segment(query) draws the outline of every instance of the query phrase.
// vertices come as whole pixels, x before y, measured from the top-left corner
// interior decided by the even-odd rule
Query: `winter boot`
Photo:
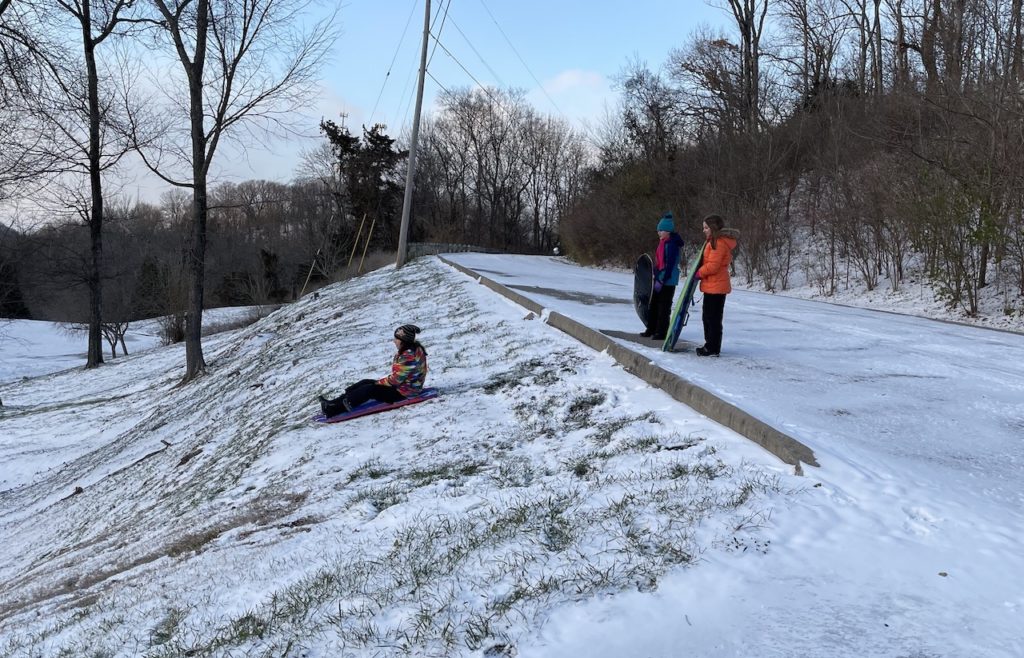
[[[351,411],[351,407],[346,397],[342,396],[333,400],[328,400],[324,398],[321,398],[321,407],[325,416],[329,418]]]

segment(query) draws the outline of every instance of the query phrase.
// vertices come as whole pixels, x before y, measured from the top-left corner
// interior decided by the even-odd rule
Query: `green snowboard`
[[[679,338],[682,328],[688,323],[689,311],[697,285],[696,272],[701,265],[706,242],[691,261],[687,270],[685,278],[680,287],[682,291],[675,304],[669,325],[669,329],[662,347],[662,351],[672,351]]]

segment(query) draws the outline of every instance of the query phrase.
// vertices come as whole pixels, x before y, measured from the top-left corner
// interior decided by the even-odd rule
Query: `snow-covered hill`
[[[661,579],[718,562],[754,559],[772,550],[770,519],[819,491],[761,450],[624,373],[616,365],[433,259],[421,259],[397,273],[391,267],[322,291],[243,329],[206,338],[207,376],[180,387],[184,356],[180,345],[122,358],[94,371],[73,370],[0,386],[0,656],[369,655],[541,655],[547,619],[580,603],[633,592],[656,603]],[[393,326],[407,321],[420,324],[430,356],[430,382],[443,396],[431,402],[328,427],[312,424],[316,395],[388,370]],[[563,621],[551,629],[565,631],[580,625]]]

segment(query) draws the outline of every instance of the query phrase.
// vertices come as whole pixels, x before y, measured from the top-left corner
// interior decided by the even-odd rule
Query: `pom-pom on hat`
[[[670,212],[666,212],[662,217],[658,223],[657,228],[658,231],[665,231],[670,232],[674,230],[674,223],[673,214]]]
[[[394,333],[394,337],[406,343],[414,343],[416,340],[416,334],[420,333],[421,329],[417,326],[412,324],[404,324],[396,329]]]

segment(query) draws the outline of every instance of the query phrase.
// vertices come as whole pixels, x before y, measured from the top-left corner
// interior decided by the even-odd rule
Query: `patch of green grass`
[[[513,389],[523,385],[532,377],[534,371],[544,366],[543,361],[537,357],[521,363],[517,364],[509,370],[493,375],[482,387],[485,393],[492,394],[504,389]]]
[[[671,465],[668,470],[668,477],[675,479],[687,478],[691,473],[691,467],[689,463],[679,462]]]
[[[652,423],[657,421],[656,416],[652,411],[638,416],[628,416],[609,420],[601,422],[594,426],[593,430],[587,438],[599,447],[603,447],[609,444],[616,433],[632,424],[646,421]]]
[[[729,472],[728,466],[720,460],[713,463],[709,462],[701,462],[691,468],[691,475],[703,480],[711,481]]]
[[[644,435],[631,438],[625,441],[622,446],[624,451],[651,452],[657,452],[661,446],[661,438],[655,435]]]
[[[223,646],[237,646],[254,639],[263,639],[268,633],[271,627],[270,622],[259,615],[254,611],[247,611],[230,622],[228,629],[222,640]]]
[[[150,646],[157,646],[166,644],[174,637],[186,615],[186,612],[179,608],[173,607],[169,609],[161,620],[157,622],[150,634]]]
[[[483,463],[479,462],[469,462],[467,463],[446,463],[428,467],[414,469],[406,474],[407,478],[412,480],[416,486],[425,486],[441,480],[449,480],[472,476],[480,473]]]
[[[361,478],[378,479],[384,478],[394,472],[394,469],[390,468],[383,464],[379,458],[373,458],[363,463],[350,473],[348,481],[350,483]]]
[[[400,486],[394,483],[391,483],[380,486],[371,486],[356,493],[352,500],[353,504],[366,500],[379,512],[381,512],[388,508],[405,502],[407,498],[407,492]]]
[[[588,474],[592,473],[595,469],[591,462],[591,458],[585,455],[578,455],[569,458],[563,462],[563,466],[573,473],[577,478],[585,478]]]
[[[503,487],[526,487],[531,485],[536,477],[533,466],[529,459],[520,455],[512,455],[500,461],[497,471],[492,477]]]
[[[570,403],[566,412],[566,423],[571,427],[584,427],[589,425],[594,409],[604,403],[607,399],[607,393],[597,390],[589,390],[585,394],[575,397]]]
[[[542,540],[543,546],[552,552],[557,553],[561,552],[572,546],[576,538],[576,528],[566,519],[560,516],[550,518],[544,529]]]

